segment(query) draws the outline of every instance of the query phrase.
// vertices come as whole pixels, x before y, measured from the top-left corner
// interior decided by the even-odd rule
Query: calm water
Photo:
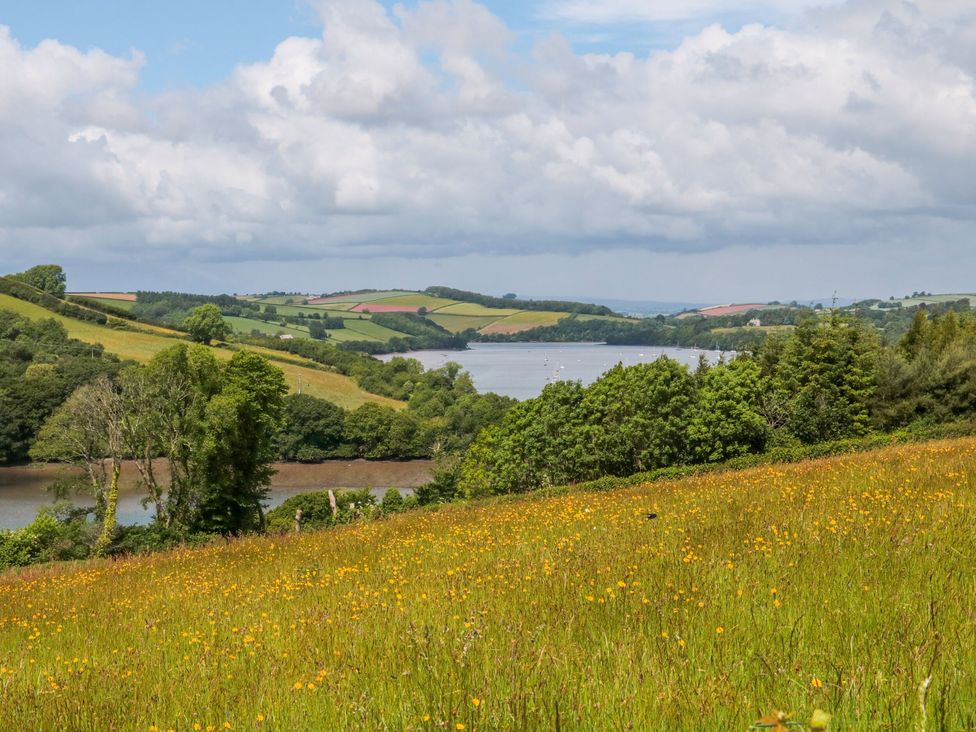
[[[0,530],[20,528],[32,522],[41,506],[52,503],[52,499],[42,486],[0,486]],[[153,519],[152,507],[142,508],[141,501],[145,494],[124,493],[119,498],[117,519],[120,524],[147,524]],[[266,509],[274,508],[293,495],[323,489],[315,486],[272,489]],[[94,501],[80,496],[72,496],[70,500],[77,506],[92,506]],[[370,490],[379,503],[387,488]],[[400,488],[402,495],[412,494],[412,489]]]
[[[712,362],[717,361],[721,354],[717,351],[702,351],[697,349],[638,346],[612,346],[590,343],[520,343],[484,344],[472,343],[467,351],[422,351],[380,356],[385,361],[398,354],[417,359],[427,368],[437,368],[451,361],[457,362],[470,373],[478,392],[492,392],[520,399],[536,397],[548,383],[561,380],[579,380],[586,384],[591,383],[619,362],[628,365],[650,362],[663,355],[690,366],[695,366],[702,352]]]
[[[537,396],[547,383],[560,380],[578,380],[588,384],[619,362],[629,365],[653,361],[664,354],[689,366],[695,366],[701,353],[712,362],[719,358],[720,352],[677,348],[614,346],[589,343],[517,343],[513,344],[471,344],[467,351],[421,351],[403,354],[420,360],[426,368],[437,368],[450,361],[456,361],[471,374],[477,389],[482,392],[490,391],[522,399]],[[30,523],[41,505],[51,502],[45,489],[54,479],[53,474],[16,468],[0,468],[0,529],[16,528]],[[145,523],[151,519],[151,510],[141,507],[141,494],[126,490],[120,498],[118,519],[122,524]],[[273,487],[269,507],[273,508],[292,495],[311,490],[321,490],[324,482]],[[340,483],[344,485],[395,485],[397,481],[372,478],[358,483]],[[84,505],[84,499],[72,498],[79,505]],[[374,493],[380,496],[386,489],[375,489]],[[381,356],[385,361],[393,356]]]
[[[35,467],[0,467],[0,530],[18,528],[29,524],[36,516],[38,509],[53,502],[52,495],[46,490],[57,478],[60,471]],[[143,508],[142,501],[144,494],[131,485],[131,479],[123,483],[118,506],[118,521],[122,524],[146,524],[152,520],[152,507]],[[274,508],[293,495],[311,491],[326,490],[323,482],[310,482],[306,484],[299,482],[290,482],[284,485],[272,485],[267,508]],[[366,481],[352,479],[344,484],[352,487],[396,484],[403,495],[410,495],[413,491],[412,487],[430,479],[421,470],[419,475],[397,478],[392,476],[386,481],[371,479]],[[90,506],[94,503],[89,497],[72,495],[70,499],[76,506]],[[388,488],[371,488],[371,493],[380,500]]]

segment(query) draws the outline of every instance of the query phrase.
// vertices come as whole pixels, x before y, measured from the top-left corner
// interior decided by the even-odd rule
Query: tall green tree
[[[10,277],[59,298],[64,298],[66,290],[66,276],[63,269],[59,265],[49,264],[35,266],[21,273],[10,275]]]
[[[687,434],[690,411],[695,401],[695,382],[686,367],[667,357],[662,357],[653,362],[625,368],[618,364],[588,388],[583,402],[585,439],[588,451],[587,462],[587,477],[603,475],[624,475],[679,463],[687,459]]]
[[[194,341],[208,346],[213,340],[223,340],[228,336],[230,329],[223,317],[220,309],[216,304],[209,303],[196,307],[186,319],[183,325]]]
[[[102,528],[93,548],[94,556],[103,556],[109,546],[115,529],[121,470],[125,452],[123,433],[123,403],[118,390],[109,378],[103,375],[91,383],[76,390],[62,407],[44,424],[31,450],[33,460],[63,462],[81,465],[85,469],[96,503],[96,514],[101,520]]]
[[[592,457],[587,449],[584,435],[585,411],[581,408],[586,391],[579,382],[557,382],[546,386],[540,396],[520,403],[510,409],[500,424],[484,429],[474,441],[459,469],[459,491],[470,497],[489,494],[523,492],[546,486],[559,485],[585,478]]]
[[[287,460],[296,460],[304,462],[312,462],[324,459],[341,445],[344,437],[345,412],[335,404],[307,394],[292,394],[284,397],[283,424],[275,439],[276,449],[280,457]]]
[[[688,438],[691,458],[696,462],[715,462],[745,454],[761,452],[766,447],[771,429],[762,413],[763,397],[767,390],[758,364],[750,358],[739,358],[728,364],[722,363],[704,370],[701,376],[701,383],[688,428]]]
[[[244,351],[235,354],[224,368],[222,389],[207,402],[199,458],[204,490],[196,516],[195,527],[206,532],[239,533],[264,526],[262,503],[267,497],[269,484],[274,471],[271,465],[276,455],[274,437],[281,424],[283,409],[283,398],[287,391],[283,373],[266,359],[252,352]]]
[[[822,322],[812,318],[800,323],[785,343],[773,370],[772,387],[788,400],[788,429],[796,438],[806,443],[860,436],[867,433],[871,426],[869,408],[875,388],[875,370],[878,347],[877,338],[858,321],[841,316],[835,312]]]

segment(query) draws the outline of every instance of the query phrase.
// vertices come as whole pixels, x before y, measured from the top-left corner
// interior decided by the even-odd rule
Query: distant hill
[[[101,344],[107,352],[129,360],[145,363],[161,350],[180,342],[185,342],[186,334],[175,330],[124,320],[40,293],[33,302],[17,297],[13,293],[30,296],[32,289],[20,284],[16,289],[5,286],[10,283],[6,278],[0,277],[0,309],[12,311],[33,320],[54,319],[62,324],[70,337],[86,343]],[[307,359],[254,346],[234,346],[257,352],[272,360],[284,373],[286,381],[291,389],[327,399],[347,409],[353,409],[368,401],[399,408],[404,403],[364,391],[352,378],[330,371]],[[226,347],[212,347],[214,354],[220,360],[229,359],[234,352]]]

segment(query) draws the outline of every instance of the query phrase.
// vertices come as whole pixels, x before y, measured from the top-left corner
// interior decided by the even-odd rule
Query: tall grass
[[[777,709],[805,721],[817,707],[833,714],[832,730],[976,729],[976,533],[973,529],[976,439],[889,448],[878,452],[703,476],[618,490],[503,499],[418,513],[317,533],[260,538],[142,558],[36,570],[0,578],[0,728],[37,730],[376,729],[740,730]]]

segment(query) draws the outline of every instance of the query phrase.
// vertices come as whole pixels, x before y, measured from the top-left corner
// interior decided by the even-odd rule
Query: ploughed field
[[[18,729],[126,730],[261,729],[594,729],[741,730],[777,708],[804,722],[818,708],[833,714],[832,730],[972,729],[976,715],[976,535],[973,529],[976,439],[892,448],[873,453],[703,476],[607,492],[565,491],[441,508],[316,533],[246,539],[147,557],[36,569],[0,577],[0,688],[4,723]]]

